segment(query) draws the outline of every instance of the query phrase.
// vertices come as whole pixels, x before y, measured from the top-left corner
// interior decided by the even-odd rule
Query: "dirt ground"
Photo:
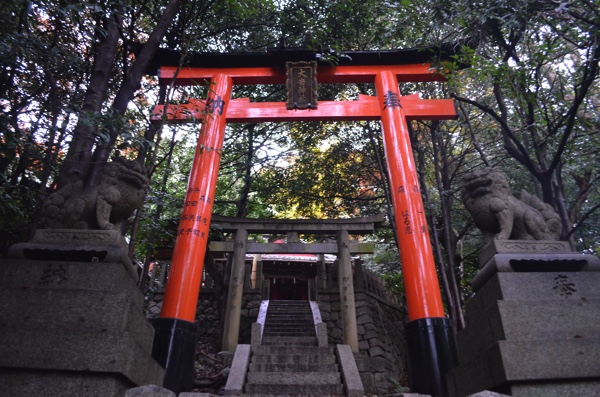
[[[197,392],[219,394],[220,390],[225,386],[225,381],[221,373],[226,367],[221,358],[217,354],[219,351],[216,346],[216,342],[199,340],[197,344],[195,370],[194,387],[193,392]]]

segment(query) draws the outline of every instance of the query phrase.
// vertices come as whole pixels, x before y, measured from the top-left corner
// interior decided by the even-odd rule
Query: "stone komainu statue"
[[[559,240],[561,232],[561,225],[560,218],[551,206],[525,191],[521,191],[521,201],[512,195],[505,176],[499,171],[493,168],[485,168],[471,173],[464,177],[461,191],[464,204],[466,208],[472,216],[475,224],[482,232],[484,237],[488,242],[494,239],[503,240]]]
[[[43,205],[41,224],[43,228],[58,229],[86,229],[119,230],[121,223],[125,221],[143,201],[149,182],[145,168],[136,161],[129,161],[120,157],[115,160],[104,165],[97,185],[84,192],[82,180],[66,185],[52,194]]]

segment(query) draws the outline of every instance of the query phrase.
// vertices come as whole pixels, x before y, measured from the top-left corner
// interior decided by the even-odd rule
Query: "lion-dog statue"
[[[494,239],[503,240],[559,240],[561,232],[561,224],[559,216],[550,205],[523,190],[521,194],[521,200],[514,197],[511,192],[505,175],[496,169],[492,168],[485,168],[465,175],[461,190],[463,203],[473,219],[476,226],[481,230],[487,243]]]
[[[49,196],[42,209],[41,224],[42,228],[57,229],[84,229],[107,230],[120,230],[121,224],[142,204],[149,182],[145,168],[138,161],[129,161],[121,157],[119,157],[113,161],[107,163],[103,166],[97,185],[85,191],[82,180],[66,185]]]

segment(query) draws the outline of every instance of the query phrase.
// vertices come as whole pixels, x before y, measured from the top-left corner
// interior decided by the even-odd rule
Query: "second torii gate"
[[[172,66],[160,67],[159,77],[162,84],[190,85],[211,81],[207,100],[192,100],[187,104],[154,107],[153,121],[167,120],[171,122],[202,121],[174,251],[160,319],[155,323],[156,331],[153,355],[166,369],[165,386],[177,392],[189,390],[194,360],[194,321],[209,230],[225,128],[228,122],[248,122],[381,120],[382,129],[404,280],[409,320],[406,327],[408,346],[411,387],[415,392],[436,395],[446,395],[445,372],[457,364],[456,348],[452,323],[445,315],[423,205],[416,167],[408,133],[407,120],[439,120],[457,118],[453,100],[423,100],[417,95],[401,96],[398,82],[445,81],[444,77],[422,59],[430,54],[412,50],[346,53],[353,59],[337,66],[317,66],[318,83],[375,83],[377,96],[360,95],[355,101],[323,101],[315,108],[289,110],[285,102],[252,102],[248,99],[231,99],[233,84],[286,84],[285,61],[306,61],[307,52],[285,50],[240,59],[241,54],[225,54],[194,63],[211,66],[184,67],[180,70]]]

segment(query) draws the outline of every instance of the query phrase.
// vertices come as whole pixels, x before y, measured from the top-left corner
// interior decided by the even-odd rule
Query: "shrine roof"
[[[271,48],[264,52],[215,53],[207,52],[189,52],[183,66],[190,67],[231,68],[260,67],[285,67],[285,62],[311,61],[316,60],[320,64],[330,66],[318,52],[304,48]],[[449,61],[462,51],[463,46],[449,43],[440,46],[390,50],[358,51],[350,51],[342,52],[337,61],[336,65],[343,66],[393,65],[400,65],[426,63],[436,61]],[[158,49],[146,72],[150,75],[156,75],[158,70],[162,66],[179,66],[181,58],[181,51],[166,49]],[[458,65],[462,68],[469,65]]]

